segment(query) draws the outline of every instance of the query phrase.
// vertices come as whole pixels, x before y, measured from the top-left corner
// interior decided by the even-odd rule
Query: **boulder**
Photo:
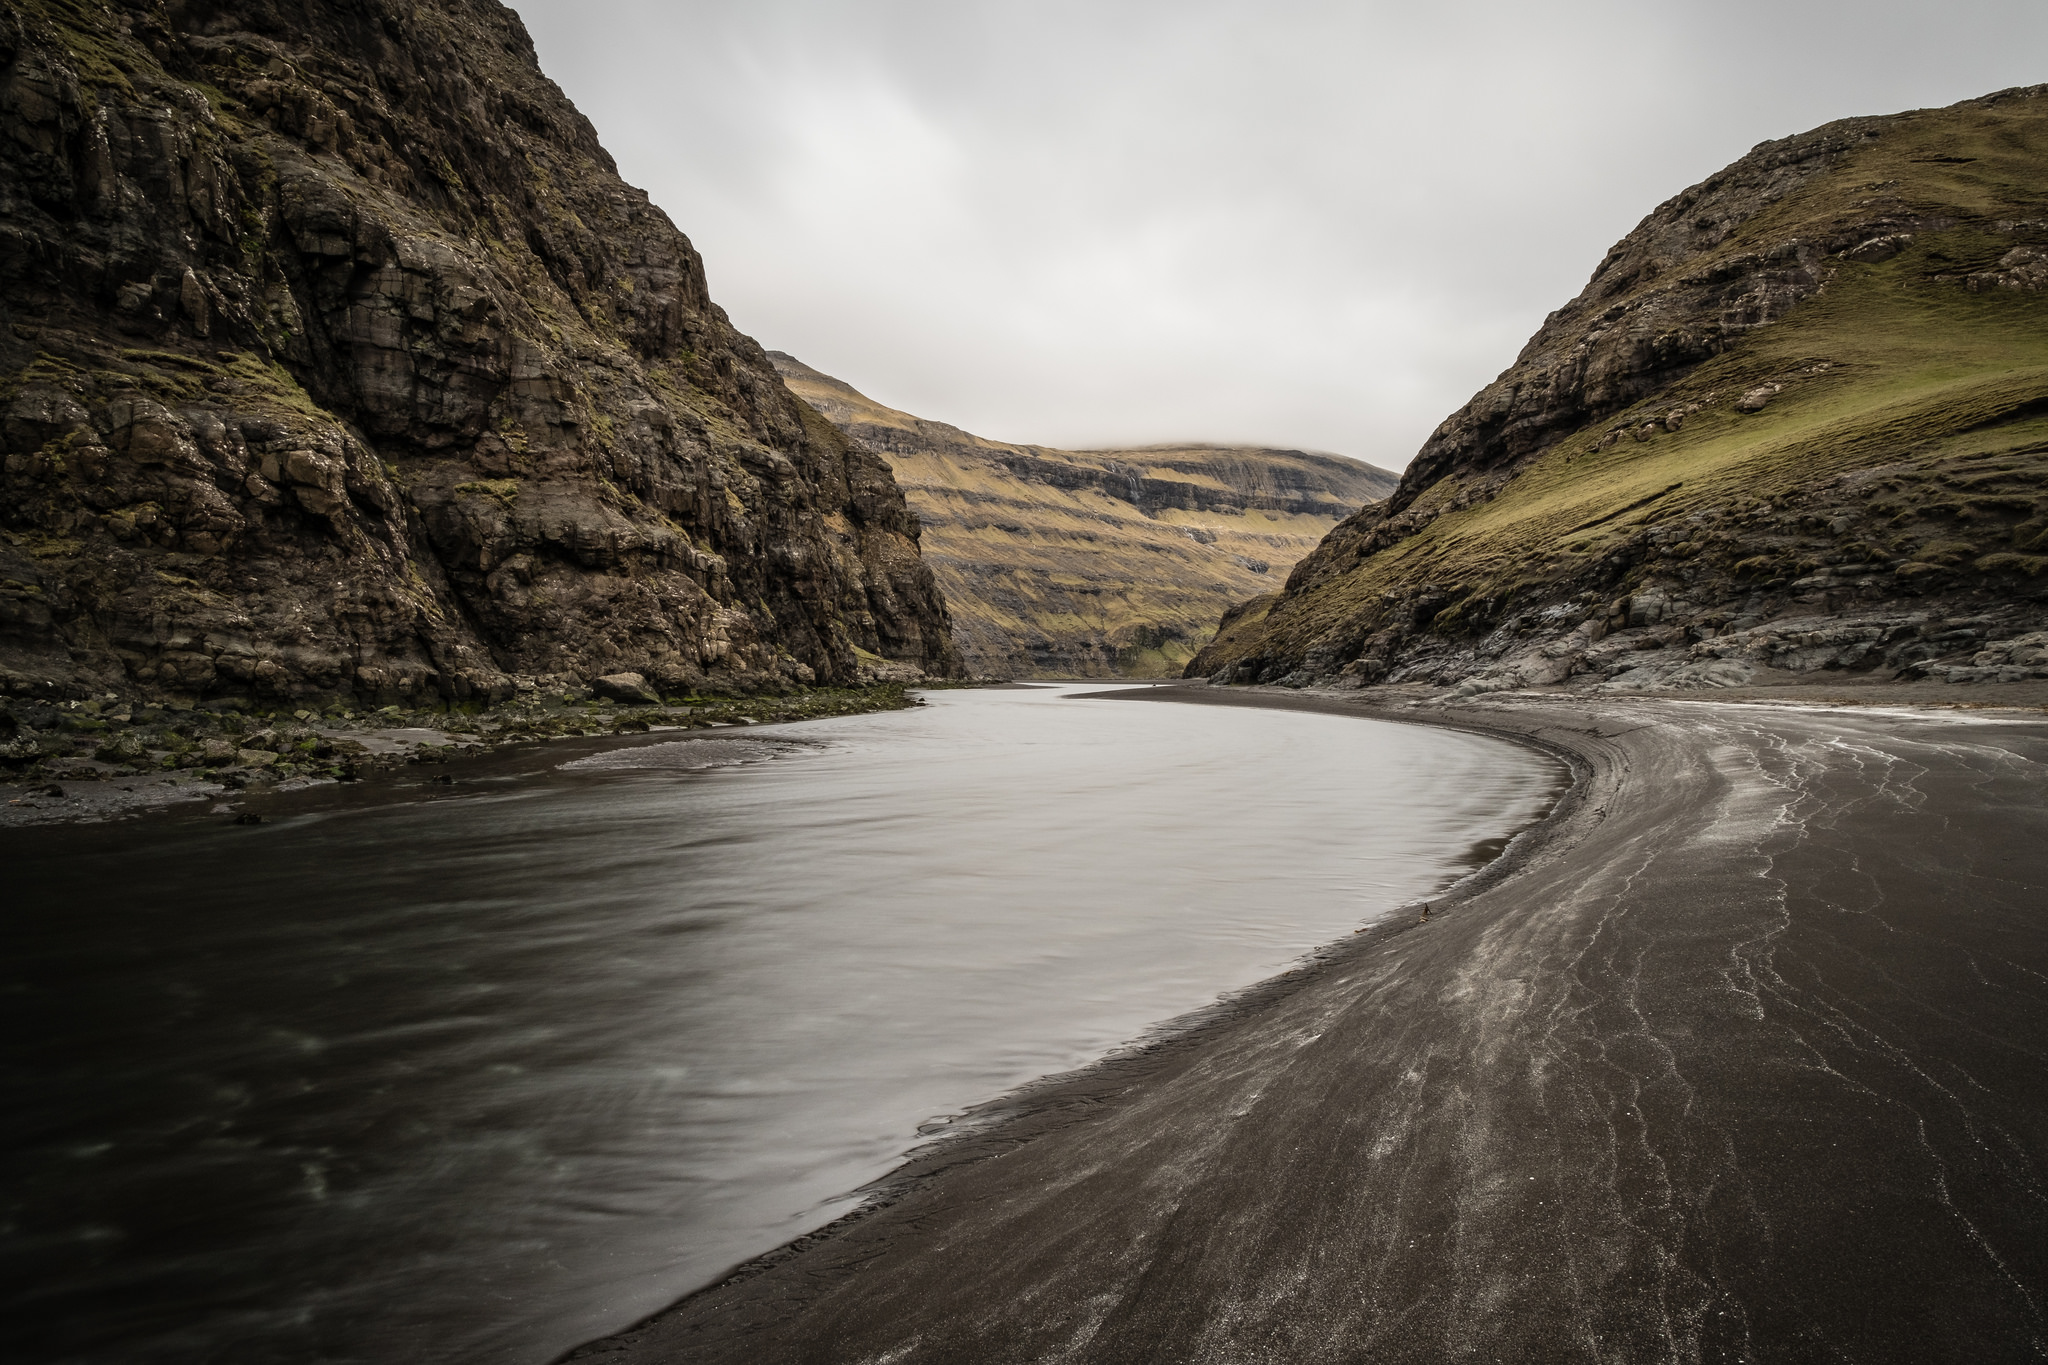
[[[599,677],[592,681],[591,688],[597,695],[617,701],[639,704],[655,705],[660,703],[660,697],[650,688],[643,674],[628,672]]]

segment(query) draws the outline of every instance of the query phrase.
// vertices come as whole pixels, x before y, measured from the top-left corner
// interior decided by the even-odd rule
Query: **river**
[[[1074,1068],[1457,879],[1555,799],[1562,770],[1529,749],[1452,731],[1278,710],[1129,704],[1066,686],[933,693],[914,711],[563,751],[561,760],[304,808],[254,828],[188,813],[105,827],[6,833],[5,1005],[4,1355],[18,1361],[544,1362],[853,1207],[859,1191],[953,1117],[1037,1077]]]

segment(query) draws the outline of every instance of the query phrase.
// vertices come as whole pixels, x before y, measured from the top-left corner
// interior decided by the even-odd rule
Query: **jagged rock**
[[[2022,245],[2013,249],[2000,258],[1997,269],[1966,276],[1966,286],[1973,291],[1996,289],[2021,290],[2040,290],[2048,287],[2048,250]]]
[[[169,698],[428,700],[508,697],[518,675],[579,679],[634,670],[669,687],[779,688],[806,678],[851,682],[861,649],[943,676],[959,671],[943,606],[918,552],[918,531],[886,466],[790,395],[759,348],[710,301],[698,253],[643,193],[622,182],[589,125],[541,73],[517,15],[487,0],[276,7],[254,0],[136,1],[104,7],[13,7],[0,19],[0,317],[0,616],[0,664],[35,688],[76,695],[113,686]]]

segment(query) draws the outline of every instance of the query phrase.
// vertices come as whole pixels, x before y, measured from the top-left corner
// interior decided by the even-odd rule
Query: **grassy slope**
[[[2048,217],[2048,119],[2032,103],[2020,109],[1941,109],[1908,117],[1878,142],[1752,221],[1716,255],[1729,258],[1852,214],[1860,197],[1880,188],[1920,211],[1946,211],[1956,226],[1919,233],[1900,255],[1876,265],[1844,260],[1825,290],[1778,324],[1757,330],[1653,397],[1564,438],[1513,477],[1491,500],[1448,512],[1334,580],[1235,623],[1211,656],[1218,664],[1256,650],[1296,654],[1322,635],[1425,583],[1457,600],[1432,623],[1439,634],[1459,631],[1464,604],[1548,601],[1599,576],[1592,567],[1653,524],[1694,517],[1713,527],[1636,567],[1634,577],[1684,576],[1690,559],[1766,589],[1811,568],[1768,537],[1745,543],[1738,522],[1745,515],[1808,502],[1853,518],[1818,560],[1925,563],[2028,574],[2048,568],[2037,556],[2048,498],[2048,414],[2035,412],[2048,392],[2048,292],[1965,289],[1964,276],[1990,270],[2019,239],[1996,224]],[[1651,421],[1692,402],[1703,405],[1677,432],[1601,445],[1607,431]],[[1785,386],[1760,413],[1737,412],[1732,400],[1766,382]],[[1455,506],[1466,484],[1449,477],[1422,494],[1417,507]]]
[[[1210,637],[1224,608],[1273,587],[1340,517],[1368,497],[1391,489],[1392,475],[1336,457],[1238,447],[1188,445],[1082,452],[996,443],[879,405],[839,381],[777,359],[792,390],[883,452],[923,526],[922,549],[947,599],[963,654],[975,669],[1009,675],[1175,676]],[[1154,484],[1188,484],[1226,497],[1247,492],[1285,502],[1290,478],[1316,487],[1295,501],[1313,510],[1140,507],[1096,484],[1113,465]],[[1078,486],[1065,487],[1047,480],[1069,470]],[[1037,478],[1013,469],[1022,456]]]

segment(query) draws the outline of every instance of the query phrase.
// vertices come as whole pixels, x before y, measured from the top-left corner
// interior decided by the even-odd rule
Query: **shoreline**
[[[1039,1078],[965,1111],[951,1124],[910,1150],[901,1164],[882,1178],[848,1193],[866,1196],[859,1205],[829,1222],[744,1262],[622,1331],[582,1345],[557,1358],[557,1365],[619,1357],[638,1362],[642,1354],[614,1345],[678,1314],[696,1301],[778,1269],[884,1213],[952,1173],[1073,1125],[1090,1109],[1155,1076],[1170,1061],[1211,1038],[1418,925],[1413,904],[1397,907],[1381,919],[1303,954],[1291,967],[1185,1013],[1156,1023],[1130,1042],[1079,1068]],[[1080,697],[1279,709],[1458,730],[1533,751],[1561,765],[1563,778],[1544,812],[1512,835],[1498,854],[1465,873],[1426,902],[1439,920],[1570,836],[1573,818],[1582,816],[1595,768],[1578,749],[1521,731],[1408,710],[1412,699],[1362,705],[1355,694],[1250,686],[1216,689],[1205,683],[1170,680],[1106,680],[1116,690],[1076,694]],[[1079,679],[1048,683],[1033,679],[1023,685],[1105,685],[1105,679]]]
[[[100,743],[107,759],[66,752],[15,763],[31,769],[0,781],[0,829],[96,826],[151,815],[231,814],[254,801],[253,824],[301,805],[381,799],[394,787],[464,781],[495,767],[520,766],[519,756],[630,747],[774,725],[907,708],[920,704],[901,683],[754,697],[700,697],[650,704],[571,697],[467,713],[445,711],[254,715],[118,703],[78,705],[28,702],[0,703],[0,734],[39,749],[50,736],[65,744],[75,728],[82,744]],[[17,724],[22,710],[45,722],[43,735]],[[399,775],[430,767],[439,773],[409,784]]]
[[[1199,1049],[1210,1035],[1290,995],[1350,959],[1415,926],[1410,902],[1343,937],[1308,950],[1288,968],[1179,1015],[1156,1022],[1125,1044],[1075,1069],[1042,1076],[965,1111],[912,1148],[897,1167],[879,1179],[847,1193],[864,1196],[861,1203],[829,1222],[745,1261],[623,1331],[585,1343],[557,1358],[557,1364],[606,1358],[606,1346],[680,1311],[695,1300],[775,1270],[895,1206],[948,1174],[1069,1126],[1084,1110],[1152,1077],[1164,1062],[1190,1049]],[[1444,723],[1391,712],[1367,712],[1340,696],[1250,686],[1204,695],[1196,691],[1207,684],[1163,683],[1076,695],[1077,699],[1153,700],[1293,710],[1457,730],[1536,752],[1560,766],[1560,779],[1544,812],[1506,838],[1503,847],[1433,894],[1426,903],[1435,919],[1503,880],[1561,836],[1562,821],[1582,804],[1591,769],[1575,750],[1534,736],[1472,723]],[[1101,685],[1100,678],[1046,682],[1033,679],[1026,686]]]
[[[1361,1106],[1388,1121],[1386,1097],[1335,1104],[1320,1090],[1253,1123],[1268,1089],[1294,1083],[1305,1066],[1281,1041],[1313,1014],[1317,1041],[1362,1012],[1389,1017],[1372,996],[1405,996],[1419,1009],[1447,1012],[1424,995],[1475,991],[1472,957],[1509,956],[1558,931],[1587,932],[1569,916],[1518,903],[1557,885],[1600,880],[1614,830],[1642,819],[1626,806],[1644,796],[1641,768],[1661,763],[1713,793],[1685,746],[1643,737],[1668,715],[1758,714],[1811,728],[1816,712],[1869,726],[1902,705],[1937,721],[1948,713],[1917,697],[1832,698],[1805,685],[1755,697],[1490,694],[1446,704],[1415,695],[1219,690],[1196,686],[1120,690],[1122,699],[1275,707],[1451,727],[1537,748],[1570,764],[1575,778],[1544,818],[1517,834],[1500,856],[1434,899],[1428,923],[1392,916],[1211,1007],[1171,1021],[1086,1069],[1040,1080],[969,1113],[960,1127],[913,1151],[858,1210],[743,1265],[637,1325],[569,1352],[564,1361],[840,1359],[902,1349],[901,1360],[1024,1360],[1068,1352],[1085,1359],[1234,1359],[1288,1335],[1249,1285],[1283,1272],[1298,1276],[1280,1298],[1303,1310],[1302,1255],[1357,1257],[1355,1243],[1306,1246],[1274,1225],[1328,1220],[1327,1191],[1357,1184],[1368,1196],[1347,1215],[1364,1226],[1387,1217],[1355,1160],[1325,1171],[1321,1182],[1270,1174],[1291,1164],[1272,1149],[1361,1131]],[[1483,1330],[1441,1306],[1451,1265],[1419,1278],[1387,1270],[1402,1255],[1387,1249],[1377,1270],[1363,1262],[1335,1278],[1350,1296],[1388,1300],[1364,1315],[1338,1298],[1321,1306],[1326,1351],[1299,1341],[1286,1358],[1319,1359],[1354,1352],[1462,1354],[1483,1344],[1527,1358],[1536,1328],[1583,1338],[1583,1328],[1553,1302],[1520,1321]],[[1705,1308],[1685,1322],[1637,1294],[1622,1294],[1638,1325],[1599,1334],[1601,1341],[1709,1345]],[[1946,685],[1937,703],[2005,712],[2029,738],[2048,733],[2033,699],[2001,686],[1987,699]],[[1454,1150],[1464,1139],[1439,1098],[1412,1095],[1378,1143],[1427,1118]],[[1457,1066],[1398,1012],[1392,1036],[1353,1041],[1423,1053],[1423,1072]],[[1145,1196],[1161,1166],[1199,1168],[1203,1198]],[[1486,1159],[1557,1195],[1557,1164],[1524,1167],[1504,1148]],[[1288,1244],[1257,1256],[1208,1230],[1230,1226]],[[1510,978],[1523,995],[1564,990],[1571,980],[1549,969]],[[1200,1150],[1234,1138],[1262,1150],[1267,1160],[1222,1161]],[[1438,1171],[1442,1197],[1472,1198],[1472,1172]],[[1608,1241],[1632,1244],[1645,1236],[1618,1213],[1599,1229]],[[1590,1161],[1585,1178],[1612,1177],[1617,1130],[1607,1121],[1607,1168]],[[1699,823],[1682,799],[1658,818],[1671,827]],[[1451,1031],[1487,1033],[1488,1024],[1448,1010]],[[1419,1216],[1424,1241],[1463,1229]],[[1124,1181],[1083,1194],[1108,1166],[1123,1169]],[[1428,1333],[1397,1325],[1421,1310],[1433,1321]],[[1607,1350],[1585,1341],[1564,1355],[1593,1359]],[[1615,1305],[1600,1297],[1577,1312],[1608,1315]],[[1843,1313],[1880,1317],[1869,1303],[1843,1303]],[[1249,1110],[1206,1092],[1249,1094]],[[1598,1050],[1631,1042],[1628,1036],[1595,1037]],[[1670,711],[1680,701],[1739,703]],[[1639,1259],[1641,1247],[1615,1247],[1621,1262]],[[1169,1293],[1158,1277],[1195,1278]],[[1489,1077],[1467,1073],[1464,1083],[1484,1092]],[[1403,1202],[1402,1181],[1376,1193]],[[1699,876],[1725,881],[1709,857]],[[1556,1278],[1532,1263],[1521,1277]]]

